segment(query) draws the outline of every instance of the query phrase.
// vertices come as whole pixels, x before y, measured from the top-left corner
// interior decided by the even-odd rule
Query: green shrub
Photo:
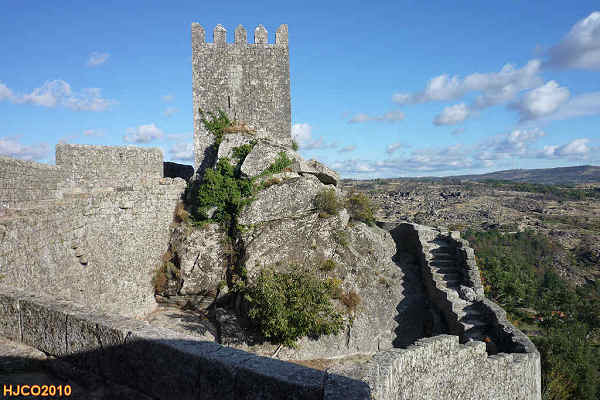
[[[293,161],[288,157],[286,153],[282,151],[279,153],[277,158],[274,163],[270,165],[267,169],[260,174],[260,176],[270,175],[282,172],[287,168],[292,165]]]
[[[242,207],[250,203],[252,198],[253,190],[253,184],[250,180],[236,177],[236,171],[227,158],[223,158],[218,161],[216,170],[206,169],[202,182],[197,189],[195,201],[196,211],[195,217],[200,220],[204,220],[208,218],[207,211],[212,207],[218,207],[212,217],[214,221],[229,223],[238,214]]]
[[[333,239],[339,244],[344,247],[348,247],[349,246],[350,238],[349,233],[343,230],[338,230],[333,233]]]
[[[294,151],[298,151],[299,147],[298,143],[297,142],[293,140],[292,143],[292,148]]]
[[[203,111],[204,110],[198,109],[201,116],[201,121],[206,129],[210,132],[215,136],[215,144],[217,148],[222,141],[225,129],[225,128],[230,127],[232,123],[225,112],[221,110],[217,111],[217,113],[207,112],[209,119]]]
[[[306,272],[275,273],[269,270],[262,270],[254,286],[244,288],[244,297],[249,304],[249,318],[265,337],[275,343],[280,343],[290,347],[295,347],[295,341],[302,336],[317,337],[323,335],[339,333],[343,326],[343,316],[336,311],[330,300],[332,287],[331,281],[322,281]]]
[[[363,193],[355,193],[350,194],[346,200],[346,207],[348,210],[352,219],[364,222],[369,225],[373,225],[375,221],[374,219],[373,210],[372,206],[367,196]]]
[[[256,144],[258,142],[254,141],[253,142],[236,147],[232,148],[233,158],[234,158],[238,160],[238,165],[242,166],[241,165],[247,156]]]
[[[323,261],[319,267],[320,270],[325,272],[329,272],[334,271],[337,265],[335,261],[331,259],[327,259]]]
[[[337,197],[335,189],[331,188],[323,190],[317,194],[314,200],[314,204],[317,209],[320,213],[320,216],[325,217],[336,215],[343,206]]]

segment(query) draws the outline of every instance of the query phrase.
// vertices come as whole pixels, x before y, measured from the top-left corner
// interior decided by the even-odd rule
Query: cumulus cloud
[[[442,112],[436,116],[433,122],[436,125],[454,125],[462,122],[468,118],[470,114],[470,110],[465,103],[462,103],[451,106],[445,107]]]
[[[299,146],[302,150],[312,150],[319,149],[336,148],[338,144],[334,143],[326,143],[322,137],[320,137],[317,139],[313,139],[312,134],[312,126],[307,123],[301,123],[292,125],[292,130],[291,132],[293,140],[297,142]]]
[[[422,175],[447,173],[452,174],[460,172],[501,166],[511,159],[533,159],[537,158],[560,159],[586,159],[599,152],[600,148],[591,146],[589,139],[585,138],[574,140],[566,144],[553,146],[535,147],[535,143],[545,135],[543,131],[536,129],[523,130],[517,129],[507,133],[496,135],[473,145],[465,145],[461,144],[439,147],[418,148],[406,153],[382,160],[349,159],[337,162],[332,166],[345,176],[400,176],[408,174],[417,174]]]
[[[345,146],[339,149],[338,152],[341,153],[351,152],[355,150],[356,148],[356,146],[352,145],[347,145],[349,146]]]
[[[104,133],[102,131],[93,129],[87,129],[89,130],[85,130],[83,133],[84,136],[93,137],[103,137],[104,135]]]
[[[386,153],[388,154],[392,154],[404,146],[403,144],[398,142],[399,143],[395,143],[389,144],[386,148]]]
[[[11,90],[4,85],[0,83],[0,100],[7,99],[14,103],[29,104],[52,108],[60,105],[76,111],[105,111],[117,102],[115,101],[102,98],[100,88],[86,88],[79,92],[74,92],[69,84],[62,80],[53,80],[45,82],[41,87],[34,89],[30,94],[17,95],[13,94]]]
[[[353,116],[349,121],[349,123],[360,123],[372,121],[378,121],[395,122],[403,120],[405,116],[404,112],[398,111],[391,111],[381,115],[369,115],[364,113],[360,113]]]
[[[517,109],[520,114],[520,121],[536,119],[547,116],[553,113],[564,103],[569,99],[570,93],[566,87],[561,87],[554,80],[547,83],[524,94],[519,101],[510,106]]]
[[[27,160],[38,160],[46,158],[49,154],[50,150],[50,146],[46,143],[42,143],[31,145],[21,144],[18,137],[0,137],[0,155]]]
[[[431,79],[422,91],[415,93],[398,93],[393,96],[393,101],[399,104],[414,104],[435,101],[449,101],[458,99],[471,92],[479,92],[483,93],[475,100],[474,107],[482,108],[512,100],[520,91],[539,86],[543,83],[542,79],[539,75],[541,63],[539,60],[532,60],[518,70],[511,64],[505,64],[499,72],[487,73],[474,73],[467,76],[463,79],[456,75],[451,77],[447,74],[440,75]]]
[[[162,130],[157,127],[154,123],[146,125],[141,125],[135,128],[127,128],[127,133],[124,137],[124,142],[137,143],[148,143],[154,140],[162,138],[164,134]]]
[[[600,92],[591,92],[578,95],[572,97],[559,108],[554,114],[550,115],[548,119],[556,120],[560,120],[592,115],[600,115]]]
[[[479,152],[476,157],[482,160],[495,160],[509,158],[517,156],[522,157],[527,157],[531,156],[530,146],[546,134],[540,129],[535,128],[533,129],[516,129],[508,133],[496,135],[485,141],[478,146]]]
[[[577,22],[560,42],[549,50],[547,65],[566,68],[595,69],[600,69],[600,11],[595,11],[585,18]]]
[[[173,107],[169,107],[164,111],[164,115],[168,117],[172,116],[173,115],[179,111],[177,108]]]
[[[88,58],[86,65],[89,67],[93,67],[98,66],[105,63],[108,59],[110,57],[109,53],[94,52],[93,51]]]
[[[183,161],[190,162],[194,161],[194,147],[192,143],[184,142],[178,142],[180,143],[175,143],[170,147],[169,152],[170,159]]]
[[[562,157],[572,159],[584,159],[588,157],[592,150],[588,143],[591,141],[587,138],[579,138],[561,146],[555,145],[551,145],[545,146],[538,154],[538,158],[560,158]]]

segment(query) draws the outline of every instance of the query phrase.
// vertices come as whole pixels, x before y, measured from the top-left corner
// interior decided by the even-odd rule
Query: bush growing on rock
[[[319,212],[321,217],[328,217],[337,214],[343,206],[337,197],[335,190],[336,189],[331,188],[325,189],[317,194],[314,201],[315,206]]]
[[[345,205],[352,219],[364,222],[369,225],[373,225],[375,221],[373,213],[373,209],[371,204],[367,196],[363,193],[352,193],[347,197]]]
[[[216,113],[210,112],[207,113],[210,118],[211,119],[207,118],[205,113],[200,109],[199,110],[201,117],[201,121],[206,129],[210,132],[215,136],[215,145],[218,147],[222,141],[225,129],[232,126],[232,122],[224,111],[220,110]]]
[[[343,316],[336,311],[331,301],[332,284],[330,280],[321,280],[307,272],[295,271],[288,273],[278,273],[265,269],[260,273],[255,284],[249,287],[244,288],[244,297],[249,304],[249,310],[248,315],[253,323],[265,337],[275,343],[283,344],[289,347],[294,347],[297,339],[304,336],[314,337],[339,333],[343,326]]]

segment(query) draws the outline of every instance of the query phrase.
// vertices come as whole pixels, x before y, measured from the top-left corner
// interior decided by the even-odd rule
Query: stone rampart
[[[407,223],[401,223],[390,231],[399,248],[412,252],[421,264],[424,283],[431,301],[444,314],[450,334],[460,337],[460,342],[470,346],[479,346],[470,343],[478,343],[491,354],[487,359],[496,360],[506,359],[513,363],[515,359],[518,364],[505,363],[506,367],[496,367],[500,364],[493,364],[500,375],[506,377],[503,383],[519,382],[526,378],[528,393],[533,397],[480,397],[484,398],[524,398],[541,399],[541,370],[539,353],[529,338],[509,322],[503,309],[485,297],[481,283],[479,270],[476,264],[473,250],[467,241],[460,238],[459,232],[443,232],[430,227]],[[454,256],[446,259],[440,268],[432,253],[441,248],[448,255]],[[490,391],[499,390],[489,386]],[[487,345],[483,342],[477,340],[486,339]],[[528,361],[522,364],[525,355]],[[452,271],[446,273],[442,268]],[[452,274],[452,280],[447,279]]]
[[[102,146],[59,144],[56,147],[56,166],[61,168],[67,182],[74,186],[88,186],[92,187],[105,186],[111,186],[135,182],[146,179],[163,178],[163,159],[162,150],[155,148],[143,148],[131,146]]]
[[[292,399],[329,400],[340,399],[344,389],[351,396],[343,396],[345,400],[370,398],[368,385],[364,382],[282,361],[258,356],[211,342],[202,341],[195,337],[152,326],[143,321],[100,313],[93,313],[70,301],[12,289],[0,289],[0,335],[32,346],[110,381],[130,387],[157,399]]]
[[[61,168],[57,166],[42,164],[30,161],[19,160],[0,156],[0,218],[4,215],[9,208],[22,207],[26,207],[34,205],[44,201],[55,201],[60,195],[59,187],[64,180]]]
[[[167,248],[174,209],[186,186],[184,179],[162,178],[163,167],[161,150],[157,149],[137,149],[129,147],[116,147],[57,145],[57,166],[53,166],[4,158],[0,158],[0,180],[3,186],[0,214],[0,285],[23,288],[58,295],[75,300],[91,308],[131,315],[143,315],[155,306],[151,281],[153,273]]]
[[[200,111],[207,112],[225,111],[231,118],[245,124],[257,138],[267,138],[273,143],[287,146],[291,146],[291,114],[288,33],[287,25],[280,25],[275,35],[275,43],[268,43],[267,30],[261,25],[254,30],[254,43],[248,43],[246,30],[240,25],[236,28],[233,43],[227,43],[227,31],[220,24],[213,30],[213,43],[207,43],[204,27],[194,22],[191,29],[192,37],[192,56],[195,165],[196,171],[200,173],[213,162],[215,155],[212,146],[214,139],[202,124]]]
[[[539,355],[533,353],[511,354],[502,353],[488,357],[485,344],[477,341],[460,344],[457,336],[440,335],[434,337],[421,339],[407,349],[392,349],[376,353],[371,360],[363,365],[348,369],[334,369],[331,373],[344,374],[354,379],[368,383],[374,399],[421,400],[438,399],[518,400],[537,400],[541,398],[538,384],[540,375]]]

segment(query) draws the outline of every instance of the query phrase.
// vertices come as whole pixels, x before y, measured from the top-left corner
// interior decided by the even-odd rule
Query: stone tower
[[[282,25],[276,30],[275,43],[269,44],[267,30],[261,24],[254,30],[254,43],[248,43],[246,30],[240,25],[235,29],[234,43],[227,43],[227,30],[218,24],[213,31],[213,43],[207,43],[204,29],[200,24],[192,23],[193,106],[194,110],[194,135],[195,169],[201,174],[204,169],[214,161],[215,154],[212,145],[215,139],[203,127],[199,110],[215,112],[220,109],[226,112],[231,118],[247,124],[249,128],[253,129],[257,138],[267,138],[272,142],[287,146],[291,145],[291,114],[288,33],[287,25]]]

